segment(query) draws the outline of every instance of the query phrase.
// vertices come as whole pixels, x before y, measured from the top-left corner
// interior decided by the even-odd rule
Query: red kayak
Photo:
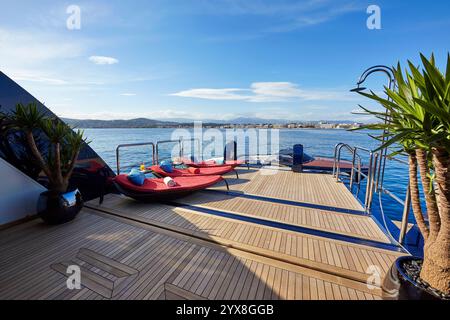
[[[137,200],[146,201],[152,201],[172,199],[185,196],[193,192],[207,188],[221,181],[226,181],[219,175],[181,177],[176,177],[172,179],[176,182],[176,186],[170,187],[164,183],[163,178],[149,179],[145,179],[144,183],[141,187],[130,182],[126,174],[122,174],[115,177],[113,181],[118,190],[123,194]]]
[[[193,167],[186,169],[181,169],[173,168],[171,173],[164,171],[159,165],[155,165],[150,168],[156,174],[164,177],[168,176],[173,178],[176,177],[198,177],[202,176],[221,175],[225,174],[229,172],[234,171],[234,168],[230,166],[212,167],[193,168]]]

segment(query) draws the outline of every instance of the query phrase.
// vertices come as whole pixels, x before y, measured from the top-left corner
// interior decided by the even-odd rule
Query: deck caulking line
[[[402,248],[390,243],[385,243],[373,240],[351,236],[325,231],[299,226],[273,221],[231,213],[218,210],[201,207],[170,201],[164,203],[172,206],[184,208],[189,210],[218,216],[252,223],[280,229],[292,231],[298,233],[306,234],[335,240],[373,247],[386,250],[405,253]]]
[[[368,214],[361,210],[357,210],[335,207],[304,202],[282,199],[268,197],[251,194],[243,193],[232,191],[216,190],[210,189],[206,189],[202,191],[205,192],[226,194],[237,197],[247,198],[249,199],[275,203],[288,205],[308,208],[312,209],[316,209],[326,211],[330,211],[355,215],[364,216],[368,216]]]
[[[221,243],[214,240],[187,232],[176,230],[169,226],[163,226],[158,223],[154,223],[150,221],[143,219],[140,217],[132,217],[126,213],[120,212],[110,208],[102,208],[95,205],[86,204],[86,207],[93,211],[93,213],[97,212],[101,214],[111,215],[120,219],[127,220],[140,224],[149,226],[153,228],[164,230],[168,232],[203,241],[222,247],[228,247],[239,252],[248,253],[260,257],[269,259],[272,261],[279,261],[291,265],[298,266],[302,268],[340,277],[349,280],[365,284],[368,282],[366,277],[362,278],[340,273],[328,268],[324,268],[310,265],[311,264],[305,263],[293,262],[292,260],[259,251],[260,250],[252,250],[247,247],[249,246],[242,247],[238,244]]]

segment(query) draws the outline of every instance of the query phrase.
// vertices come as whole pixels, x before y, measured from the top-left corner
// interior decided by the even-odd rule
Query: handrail
[[[395,161],[406,165],[409,165],[409,162],[407,161],[396,158],[389,156],[385,155],[387,156],[382,156],[385,157],[389,160]]]
[[[357,154],[358,150],[368,153],[369,157],[369,166],[368,164],[369,170],[367,175],[362,174],[367,178],[366,194],[365,201],[364,206],[365,204],[365,211],[369,211],[371,207],[373,195],[373,180],[374,178],[373,171],[376,170],[376,157],[375,153],[371,150],[363,147],[357,146],[353,149],[355,150],[355,154]],[[352,165],[354,166],[354,161]]]
[[[372,206],[373,198],[375,192],[381,192],[387,195],[402,206],[403,206],[403,214],[398,243],[403,243],[406,235],[411,202],[410,195],[410,187],[409,183],[404,201],[387,189],[383,187],[383,182],[379,179],[384,176],[386,160],[396,161],[403,164],[408,164],[408,162],[403,160],[388,156],[383,152],[378,152],[360,146],[352,147],[344,143],[338,143],[335,147],[334,153],[333,176],[335,176],[337,181],[340,181],[340,162],[342,149],[346,149],[352,153],[352,164],[350,180],[350,190],[352,190],[355,170],[358,174],[358,182],[363,175],[367,180],[367,184],[364,204],[365,210],[368,214],[370,211]],[[369,162],[367,175],[361,172],[361,156],[359,155],[359,151],[363,151],[369,154]]]
[[[180,139],[180,157],[183,157],[184,153],[184,142],[190,142],[188,141],[198,142],[198,149],[200,152],[200,139],[196,138],[192,138],[190,139]],[[201,154],[202,159],[203,161],[203,154]],[[195,146],[194,147],[195,149]]]
[[[124,144],[122,144],[117,146],[116,151],[116,159],[117,171],[117,175],[121,174],[120,173],[120,149],[122,148],[140,146],[148,146],[146,145],[152,146],[152,164],[156,163],[155,162],[155,144],[152,142],[146,142],[142,143]]]
[[[344,148],[351,152],[354,158],[358,157],[360,161],[361,160],[360,156],[356,154],[354,148],[353,148],[347,144],[341,143],[335,146],[335,155],[333,167],[333,175],[337,176],[336,177],[336,180],[339,181],[340,174],[341,154],[342,149]],[[352,165],[351,176],[351,180],[353,179],[354,173],[354,165]]]
[[[337,156],[338,148],[345,143],[339,143],[335,145],[334,152],[334,158],[333,169],[332,173],[333,177],[335,176],[337,165]]]
[[[159,156],[159,147],[161,144],[174,143],[178,143],[179,145],[180,150],[179,155],[181,159],[182,155],[182,139],[178,139],[180,140],[167,140],[157,141],[156,146],[156,163],[158,163],[160,159]]]
[[[340,164],[341,152],[342,148],[344,148],[353,153],[353,149],[347,144],[343,143],[339,143],[335,148],[335,155],[333,167],[333,174],[336,178],[336,181],[339,181],[340,171]]]

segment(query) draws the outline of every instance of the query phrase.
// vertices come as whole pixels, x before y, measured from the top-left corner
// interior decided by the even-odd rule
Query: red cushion
[[[193,191],[206,188],[224,179],[220,176],[177,177],[174,179],[177,185],[173,187],[169,187],[164,183],[162,178],[158,179],[145,179],[143,186],[138,186],[131,183],[127,178],[127,174],[122,174],[114,177],[114,182],[123,188],[131,191],[143,193],[162,193],[166,192],[169,193],[172,191]]]
[[[230,166],[211,166],[209,167],[199,168],[200,172],[200,174],[207,175],[221,175],[229,172],[233,170],[234,169]]]
[[[191,161],[186,161],[183,163],[191,167],[201,168],[212,167],[223,167],[230,166],[234,168],[241,165],[245,164],[245,160],[228,160],[223,164],[218,164],[213,160],[208,160],[210,161],[206,161],[195,163]]]
[[[158,174],[162,176],[169,176],[173,178],[175,177],[188,176],[193,176],[216,175],[222,175],[229,172],[233,170],[233,167],[229,166],[211,166],[198,168],[200,172],[196,173],[192,173],[187,169],[176,169],[174,168],[172,173],[168,173],[162,170],[159,166],[155,165],[151,167],[151,170]]]
[[[189,166],[188,171],[193,174],[198,174],[200,173],[200,169],[198,168],[190,167]]]
[[[224,164],[232,166],[237,166],[245,164],[245,161],[243,160],[228,160],[224,162],[226,163]]]

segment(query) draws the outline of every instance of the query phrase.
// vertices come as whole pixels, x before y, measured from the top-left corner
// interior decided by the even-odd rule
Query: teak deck
[[[77,218],[71,223],[54,227],[46,226],[37,219],[0,231],[0,299],[380,299],[381,288],[367,286],[366,281],[373,278],[373,270],[379,271],[382,280],[393,260],[403,254],[396,249],[371,217],[359,213],[363,209],[346,188],[327,175],[296,173],[281,171],[269,176],[269,169],[253,170],[239,169],[240,180],[229,178],[231,194],[224,193],[222,185],[214,186],[215,191],[203,191],[172,203],[160,204],[140,203],[119,195],[109,194],[101,206],[96,200],[89,202]],[[69,290],[66,285],[66,268],[70,265],[80,265],[82,274],[82,290]],[[343,208],[355,213],[344,213]]]

